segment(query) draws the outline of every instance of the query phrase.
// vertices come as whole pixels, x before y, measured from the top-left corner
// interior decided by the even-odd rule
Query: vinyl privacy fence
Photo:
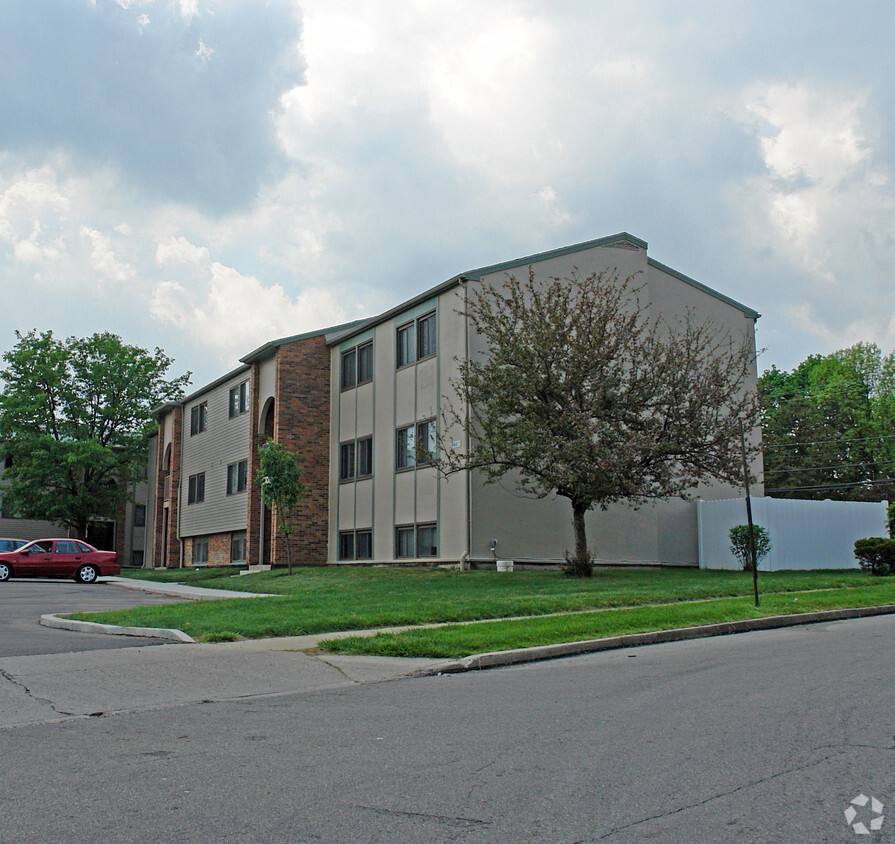
[[[753,523],[765,528],[770,535],[772,550],[759,565],[759,571],[815,569],[858,568],[853,552],[856,539],[874,536],[887,537],[886,517],[887,502],[875,503],[762,498],[752,498]],[[739,569],[740,564],[730,551],[729,529],[734,526],[747,523],[746,501],[742,498],[711,501],[697,501],[697,524],[700,567],[714,569]]]

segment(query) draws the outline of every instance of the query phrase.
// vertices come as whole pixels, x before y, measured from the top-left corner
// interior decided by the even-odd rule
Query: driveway
[[[53,654],[113,648],[123,648],[164,643],[160,640],[50,629],[39,624],[40,616],[44,614],[100,611],[179,602],[177,598],[125,589],[102,581],[86,585],[64,580],[34,579],[14,579],[0,584],[0,657]]]

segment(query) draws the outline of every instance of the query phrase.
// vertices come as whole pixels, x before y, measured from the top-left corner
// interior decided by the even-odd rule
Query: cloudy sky
[[[826,353],[864,339],[895,348],[895,234],[893,224],[895,161],[895,5],[883,2],[587,0],[5,0],[0,5],[0,352],[14,345],[14,330],[50,329],[62,336],[112,329],[130,343],[166,349],[200,386],[232,368],[242,356],[267,340],[377,313],[463,270],[626,230],[649,242],[651,256],[760,311],[761,366],[792,367],[811,353]]]

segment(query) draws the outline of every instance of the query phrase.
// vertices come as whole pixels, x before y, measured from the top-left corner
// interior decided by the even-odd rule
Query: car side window
[[[30,553],[35,554],[41,554],[50,553],[52,549],[52,542],[37,542],[30,548]]]
[[[94,549],[88,545],[84,543],[80,542],[76,542],[77,549],[78,549],[83,553],[91,553]]]
[[[71,541],[57,541],[55,547],[56,553],[61,554],[76,554],[80,552],[75,542]]]

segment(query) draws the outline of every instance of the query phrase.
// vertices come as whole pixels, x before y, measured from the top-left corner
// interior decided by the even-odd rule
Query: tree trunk
[[[569,575],[580,577],[591,577],[593,572],[593,560],[587,548],[585,517],[588,507],[584,502],[572,500],[573,512],[573,524],[575,539],[575,553],[573,557],[566,556],[567,563],[566,570]]]

